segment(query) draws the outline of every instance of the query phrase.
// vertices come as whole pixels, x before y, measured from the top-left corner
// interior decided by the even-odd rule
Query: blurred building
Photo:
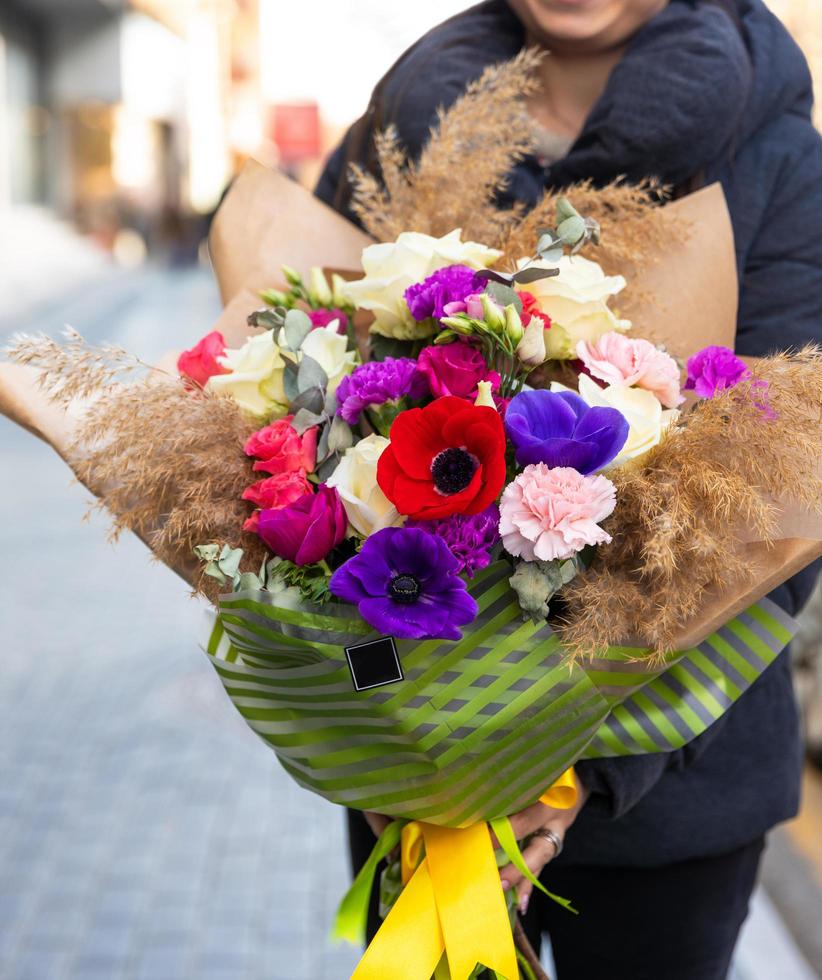
[[[40,0],[3,0],[0,17],[0,205],[45,205],[109,246],[123,227],[138,233],[148,244],[178,237],[191,217],[214,209],[240,155],[253,151],[259,140],[260,111],[257,80],[257,0]]]

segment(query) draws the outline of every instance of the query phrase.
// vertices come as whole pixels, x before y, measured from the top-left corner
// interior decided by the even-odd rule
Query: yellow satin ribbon
[[[519,974],[513,938],[489,829],[484,823],[457,830],[422,822],[411,822],[403,828],[400,847],[402,880],[405,887],[354,972],[350,980],[430,980],[445,955],[452,980],[466,980],[479,963],[508,980],[516,980]],[[540,799],[555,808],[569,808],[575,804],[577,791],[573,770],[566,771]]]

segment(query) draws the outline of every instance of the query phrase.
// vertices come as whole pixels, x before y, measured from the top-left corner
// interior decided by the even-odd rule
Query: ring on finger
[[[558,857],[561,853],[564,845],[562,837],[553,830],[549,828],[539,828],[531,837],[539,837],[544,839],[551,843],[555,849],[554,858]]]

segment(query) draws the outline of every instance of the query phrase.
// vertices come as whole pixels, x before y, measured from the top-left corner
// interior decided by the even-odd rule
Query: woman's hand
[[[568,809],[556,809],[538,802],[509,818],[516,840],[521,841],[540,830],[551,830],[562,840],[587,800],[588,791],[577,779],[578,798],[575,805]],[[534,836],[522,851],[525,863],[537,879],[546,864],[556,856],[556,847],[547,837]],[[511,863],[499,870],[504,890],[516,886],[520,913],[525,914],[534,887]]]
[[[385,828],[392,822],[392,818],[382,814],[372,811],[363,811],[364,816],[375,836],[379,838]]]

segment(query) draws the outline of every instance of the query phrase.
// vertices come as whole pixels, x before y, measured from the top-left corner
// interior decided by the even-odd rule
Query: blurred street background
[[[89,497],[50,450],[0,416],[0,551],[7,566],[0,607],[0,980],[338,980],[350,974],[358,954],[326,940],[334,909],[349,881],[341,811],[298,788],[234,712],[197,643],[203,611],[171,571],[150,563],[146,549],[132,537],[110,546],[103,517],[82,524]],[[250,155],[312,185],[327,152],[365,105],[374,83],[416,36],[468,4],[462,0],[417,0],[410,5],[364,0],[305,0],[293,5],[263,0],[0,0],[0,344],[14,331],[57,333],[68,323],[91,340],[121,343],[148,361],[195,342],[216,319],[220,307],[203,243],[211,216],[232,176]],[[772,835],[762,880],[737,956],[733,980],[812,980],[822,973],[822,596],[818,594],[805,616],[795,652],[797,689],[805,709],[809,755],[801,817]],[[805,49],[818,80],[822,78],[822,1],[774,0],[773,5]]]

